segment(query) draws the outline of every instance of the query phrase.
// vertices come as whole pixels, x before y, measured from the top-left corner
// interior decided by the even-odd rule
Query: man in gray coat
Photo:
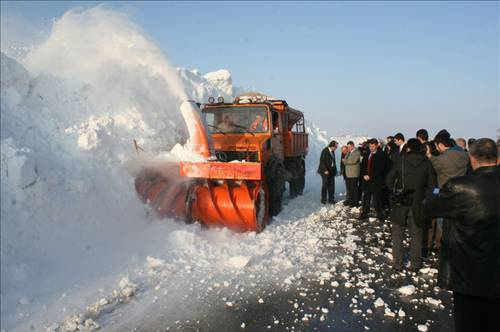
[[[431,155],[429,148],[427,152],[427,156],[430,160],[437,176],[438,187],[442,188],[445,183],[451,178],[459,176],[463,176],[466,174],[469,161],[468,154],[459,147],[453,145],[452,141],[448,134],[439,134],[435,137],[434,142],[440,155],[435,157]]]
[[[346,190],[347,196],[344,205],[350,206],[357,207],[359,202],[358,183],[360,175],[360,163],[361,155],[359,150],[355,148],[354,142],[350,141],[347,144],[348,153],[345,158],[342,160],[345,166],[345,174]]]

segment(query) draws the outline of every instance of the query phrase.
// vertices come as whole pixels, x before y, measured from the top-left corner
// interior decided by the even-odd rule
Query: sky
[[[208,72],[224,68],[232,72],[233,84],[287,100],[290,105],[303,111],[308,119],[333,136],[346,134],[382,137],[400,132],[411,138],[419,128],[427,128],[432,136],[445,127],[455,137],[498,137],[500,124],[500,52],[500,6],[498,2],[322,2],[230,2],[61,2],[15,2],[1,1],[2,48],[26,41],[35,42],[43,38],[54,21],[70,9],[91,7],[101,4],[127,13],[164,52],[175,66]]]

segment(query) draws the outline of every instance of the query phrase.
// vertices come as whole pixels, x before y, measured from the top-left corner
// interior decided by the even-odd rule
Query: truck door
[[[271,146],[272,154],[282,159],[283,157],[283,125],[280,113],[276,111],[272,111],[272,129]]]

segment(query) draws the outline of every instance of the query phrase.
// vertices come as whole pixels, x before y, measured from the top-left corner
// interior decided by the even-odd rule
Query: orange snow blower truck
[[[135,182],[136,190],[144,203],[150,204],[160,217],[171,217],[191,222],[197,221],[208,226],[222,225],[237,231],[262,231],[268,222],[270,216],[278,215],[282,208],[282,199],[286,184],[289,183],[289,191],[292,198],[303,193],[305,181],[305,159],[308,147],[308,135],[305,130],[303,113],[288,106],[287,101],[271,99],[259,94],[236,97],[232,103],[226,103],[220,96],[217,101],[212,97],[199,109],[200,104],[185,103],[180,107],[187,125],[190,137],[188,142],[194,151],[206,159],[199,162],[181,162],[165,170],[146,168],[140,173]]]

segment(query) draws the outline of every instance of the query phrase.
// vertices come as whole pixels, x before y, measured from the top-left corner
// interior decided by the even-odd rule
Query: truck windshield
[[[233,133],[242,133],[246,132],[257,133],[261,133],[268,132],[268,113],[266,107],[251,106],[247,107],[232,107],[210,108],[206,108],[202,111],[207,125],[210,132]]]

